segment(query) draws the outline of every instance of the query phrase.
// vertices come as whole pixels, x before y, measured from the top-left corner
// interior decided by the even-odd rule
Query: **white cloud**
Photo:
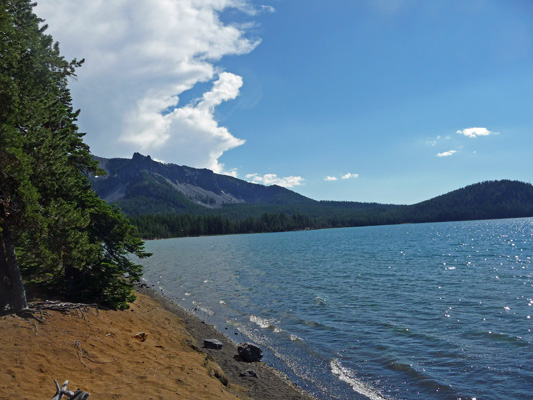
[[[266,12],[273,13],[275,12],[275,8],[269,5],[262,5],[261,7],[261,11]]]
[[[343,175],[342,174],[341,179],[345,180],[350,179],[355,179],[359,177],[359,174],[351,173],[347,173]],[[328,181],[337,181],[338,179],[337,177],[333,176],[328,176],[323,180]]]
[[[143,151],[154,151],[170,145],[173,149],[177,149],[181,152],[180,163],[192,166],[206,167],[218,173],[223,173],[223,165],[217,160],[225,151],[244,144],[244,140],[236,138],[224,127],[219,126],[213,115],[215,107],[225,101],[233,99],[237,96],[242,85],[242,77],[223,71],[213,86],[212,90],[203,94],[203,98],[198,103],[176,108],[164,116],[161,112],[167,103],[161,102],[155,97],[150,99],[145,98],[137,105],[137,109],[129,115],[126,132],[121,137],[122,141],[133,144]],[[185,135],[172,135],[173,132],[187,133]]]
[[[229,176],[236,178],[238,177],[237,169],[235,168],[232,169],[228,171],[225,170],[221,172],[221,174]],[[222,168],[224,165],[225,164],[221,164]]]
[[[432,140],[425,142],[429,145],[434,146],[432,147],[436,146],[437,143],[441,138],[440,134],[439,136],[438,136],[433,140]]]
[[[341,178],[345,180],[348,179],[354,179],[359,177],[359,174],[352,173],[348,173],[344,175]]]
[[[243,78],[228,72],[223,72],[215,65],[223,56],[245,54],[253,50],[260,42],[246,37],[247,24],[236,25],[224,24],[220,18],[220,13],[229,8],[239,9],[249,15],[254,15],[254,8],[248,0],[139,0],[117,1],[89,0],[48,0],[39,3],[35,12],[51,26],[48,31],[60,44],[62,52],[67,59],[86,58],[86,63],[78,72],[78,80],[71,83],[75,107],[81,108],[80,128],[87,133],[86,140],[94,154],[108,157],[129,156],[135,151],[143,151],[157,158],[197,167],[207,167],[223,173],[218,159],[224,152],[245,143],[218,124],[213,115],[215,107],[238,96]],[[179,96],[199,83],[214,81],[212,89],[202,95],[197,104],[178,106]]]
[[[475,127],[471,128],[467,128],[462,130],[458,130],[456,133],[472,138],[475,138],[479,136],[486,136],[494,134],[498,134],[498,132],[492,132],[487,129],[488,128],[480,127]]]
[[[448,151],[440,153],[437,154],[437,157],[447,157],[451,156],[456,153],[456,150],[451,150],[449,151]]]
[[[299,176],[279,177],[275,174],[266,174],[261,176],[256,173],[252,174],[247,174],[245,178],[254,183],[262,184],[267,186],[272,185],[276,185],[288,188],[291,188],[295,186],[300,186],[304,184],[304,179]]]

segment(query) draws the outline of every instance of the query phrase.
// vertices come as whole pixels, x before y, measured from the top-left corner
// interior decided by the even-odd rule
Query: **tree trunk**
[[[0,315],[17,312],[27,308],[26,296],[24,287],[14,248],[9,231],[5,229],[0,232]]]

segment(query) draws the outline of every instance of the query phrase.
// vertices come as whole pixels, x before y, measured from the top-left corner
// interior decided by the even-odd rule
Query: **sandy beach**
[[[129,310],[117,311],[92,308],[84,312],[74,311],[63,313],[56,311],[43,311],[44,324],[32,320],[14,316],[0,317],[0,399],[50,399],[55,393],[54,378],[61,383],[68,378],[70,390],[80,389],[90,393],[90,399],[288,399],[312,399],[279,372],[261,362],[247,363],[239,359],[235,345],[218,331],[152,290],[144,288],[138,290],[138,297]],[[221,350],[203,348],[203,339],[216,338],[224,344]],[[254,370],[259,378],[239,376],[246,370]],[[146,333],[146,340],[142,341],[134,337],[139,332]]]

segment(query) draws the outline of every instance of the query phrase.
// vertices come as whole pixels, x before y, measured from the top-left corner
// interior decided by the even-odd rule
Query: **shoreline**
[[[197,400],[225,399],[230,400],[311,400],[315,399],[293,383],[282,373],[262,362],[244,363],[237,355],[237,346],[217,330],[163,295],[150,288],[136,288],[137,300],[130,304],[130,309],[122,311],[84,307],[63,312],[49,310],[36,313],[43,323],[13,315],[0,317],[0,333],[3,339],[0,343],[0,400],[50,398],[55,394],[54,378],[60,384],[69,379],[69,391],[79,389],[90,393],[90,400],[118,399],[139,400],[164,400],[174,398]],[[203,339],[219,339],[223,344],[222,350],[203,349]],[[239,375],[247,370],[253,370],[259,377],[244,377]]]
[[[312,396],[290,380],[284,373],[262,362],[249,363],[237,360],[237,345],[214,327],[188,311],[162,294],[146,285],[136,289],[138,293],[145,294],[158,302],[164,308],[184,321],[185,328],[194,339],[201,351],[210,355],[222,369],[230,381],[246,388],[246,395],[255,400],[272,400],[276,399],[299,400],[317,400]],[[217,339],[223,343],[222,349],[216,350],[203,347],[203,339]],[[258,378],[240,376],[241,373],[250,369],[257,373]]]

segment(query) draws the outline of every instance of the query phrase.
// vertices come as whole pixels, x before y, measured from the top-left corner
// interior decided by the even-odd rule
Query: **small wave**
[[[411,381],[416,382],[421,386],[428,389],[431,392],[438,392],[442,395],[449,396],[446,398],[459,398],[459,396],[455,389],[450,385],[444,384],[439,382],[432,379],[427,375],[423,372],[418,371],[413,365],[404,363],[398,361],[394,361],[389,363],[387,367],[403,375],[408,376]]]
[[[386,400],[377,390],[362,382],[355,378],[353,371],[343,366],[338,359],[335,359],[330,362],[331,372],[340,380],[349,384],[355,392],[359,393],[367,397],[372,400]]]
[[[324,305],[326,304],[326,300],[323,298],[319,296],[318,295],[315,299],[315,304],[320,305]]]
[[[290,340],[293,341],[299,341],[303,342],[303,339],[302,339],[296,335],[292,334],[290,334]]]
[[[227,323],[232,326],[240,333],[245,336],[248,340],[261,346],[265,347],[264,338],[257,330],[252,329],[239,321],[227,319],[226,320]]]
[[[514,336],[503,333],[499,333],[491,331],[486,332],[468,332],[464,334],[465,337],[468,333],[472,337],[476,337],[481,338],[485,341],[506,343],[518,347],[528,347],[529,343],[520,336]]]
[[[193,305],[195,305],[197,309],[205,313],[210,316],[213,316],[214,314],[214,312],[208,308],[199,304],[198,302],[194,301],[192,301]]]
[[[273,319],[268,319],[259,317],[254,315],[250,315],[249,320],[254,323],[260,327],[264,329],[271,329],[275,331],[276,332],[282,332],[282,330],[275,325]]]

